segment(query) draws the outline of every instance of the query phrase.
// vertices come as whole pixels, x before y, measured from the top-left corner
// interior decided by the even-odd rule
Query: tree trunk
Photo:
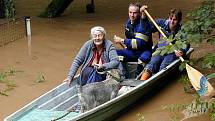
[[[2,0],[0,0],[0,18],[5,18],[5,13],[4,8],[5,10],[4,1]]]
[[[44,12],[43,12],[38,16],[42,17],[49,18],[59,17],[69,5],[73,0],[52,0],[52,1],[47,7]]]
[[[0,0],[0,18],[6,18],[4,17],[11,18],[15,18],[15,1],[13,0]]]

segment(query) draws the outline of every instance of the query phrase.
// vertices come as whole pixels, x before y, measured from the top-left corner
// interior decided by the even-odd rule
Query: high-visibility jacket
[[[138,20],[133,23],[129,20],[126,22],[125,27],[125,33],[126,39],[124,40],[124,44],[126,45],[128,49],[139,50],[151,50],[152,45],[153,45],[152,41],[151,26],[149,21],[147,20],[149,19],[143,19],[139,18]]]

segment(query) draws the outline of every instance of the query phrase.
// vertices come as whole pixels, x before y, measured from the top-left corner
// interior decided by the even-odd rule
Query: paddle
[[[205,97],[209,96],[213,96],[215,92],[214,88],[211,85],[205,76],[195,69],[186,63],[186,67],[187,73],[191,83],[199,95]],[[167,37],[161,29],[154,20],[148,12],[147,10],[144,10],[144,12],[150,20],[155,26],[162,35],[163,37],[167,38]],[[179,57],[182,62],[185,60],[181,57]],[[170,43],[171,45],[173,44],[171,43]],[[177,51],[176,49],[175,52]]]

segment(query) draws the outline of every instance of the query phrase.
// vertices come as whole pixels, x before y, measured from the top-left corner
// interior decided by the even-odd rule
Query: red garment
[[[96,64],[102,65],[104,62],[103,56],[102,55],[104,51],[103,47],[99,52],[96,48],[93,50],[93,56],[89,64],[89,66],[94,66]]]

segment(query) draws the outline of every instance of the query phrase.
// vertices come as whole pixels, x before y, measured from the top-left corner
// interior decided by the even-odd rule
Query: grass
[[[6,88],[1,88],[0,91],[0,95],[3,96],[9,96],[7,93],[7,92],[13,90],[16,86],[17,88],[17,86],[14,80],[8,80],[9,77],[14,76],[17,72],[21,72],[19,71],[18,71],[13,68],[9,68],[9,69],[1,71],[0,74],[0,83]]]
[[[39,74],[36,79],[35,82],[36,84],[45,82],[46,80],[44,74]]]
[[[138,113],[137,115],[138,117],[138,121],[145,121],[145,119],[142,113]]]
[[[17,70],[13,68],[8,68],[10,69],[0,71],[0,96],[10,96],[7,93],[12,90],[16,87],[17,87],[16,82],[15,84],[15,80],[9,80],[10,77],[17,76],[15,75],[19,72],[23,72],[21,71],[17,71]],[[42,73],[38,75],[34,81],[35,85],[36,84],[42,83],[46,81],[44,74],[42,74]]]

